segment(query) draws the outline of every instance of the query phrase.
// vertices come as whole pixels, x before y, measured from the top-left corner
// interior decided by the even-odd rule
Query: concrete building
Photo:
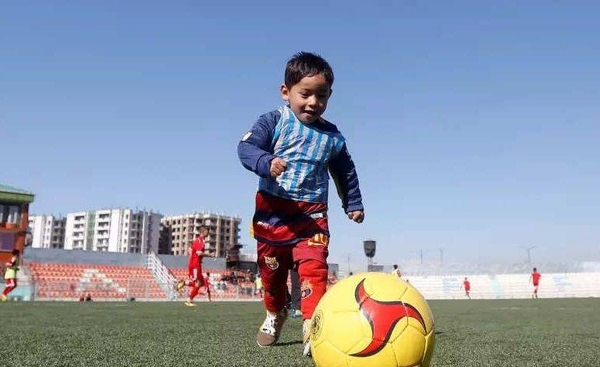
[[[66,218],[64,249],[71,250],[76,249],[88,251],[116,252],[127,253],[147,253],[151,251],[158,252],[160,222],[163,216],[158,213],[128,209],[105,209],[103,210],[69,213]]]
[[[49,215],[33,215],[28,217],[29,229],[32,236],[32,242],[31,246],[34,248],[57,248],[61,249],[64,247],[66,218]]]
[[[239,217],[234,217],[209,213],[192,213],[183,215],[171,216],[166,216],[161,220],[160,249],[160,253],[184,256],[188,254],[189,247],[195,238],[200,232],[200,226],[205,225],[210,228],[210,236],[205,240],[206,244],[209,249],[215,249],[215,256],[220,257],[225,257],[230,251],[239,251],[239,235],[241,220]]]

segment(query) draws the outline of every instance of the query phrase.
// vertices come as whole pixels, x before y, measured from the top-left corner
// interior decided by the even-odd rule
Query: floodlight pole
[[[352,272],[351,269],[351,255],[349,252],[347,256],[348,266],[348,275]]]
[[[537,247],[538,246],[528,246],[530,247],[521,246],[521,248],[527,251],[527,256],[528,264],[531,264],[531,250]]]

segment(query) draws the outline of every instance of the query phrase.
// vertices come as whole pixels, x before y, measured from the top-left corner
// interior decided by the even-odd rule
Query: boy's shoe
[[[288,316],[288,312],[286,308],[283,308],[280,312],[273,316],[270,312],[267,311],[267,315],[257,334],[257,344],[262,347],[267,347],[272,345],[276,343],[280,335],[281,330]]]
[[[184,304],[189,307],[194,307],[198,306],[196,304],[192,302],[187,302],[187,300]]]
[[[0,298],[2,302],[3,302],[7,301],[7,297],[6,295],[2,295]]]
[[[310,344],[310,339],[312,324],[312,319],[306,319],[303,323],[303,356],[308,357],[312,356],[311,355]]]
[[[176,285],[176,290],[179,291],[185,286],[185,281],[182,279],[181,281],[180,279]]]

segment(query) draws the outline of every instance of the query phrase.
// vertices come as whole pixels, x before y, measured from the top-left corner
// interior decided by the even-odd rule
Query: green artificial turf
[[[264,317],[263,304],[230,302],[200,303],[198,307],[190,308],[180,303],[102,303],[0,302],[0,316],[2,320],[0,351],[0,366],[116,366],[235,366],[252,367],[315,366],[311,359],[301,357],[301,320],[288,318],[278,345],[270,348],[258,348],[255,339],[257,330]],[[575,366],[600,366],[600,299],[448,301],[430,301],[435,318],[437,336],[432,366],[513,366],[522,367]]]

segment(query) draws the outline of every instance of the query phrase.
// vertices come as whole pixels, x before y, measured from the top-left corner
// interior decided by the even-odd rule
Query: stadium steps
[[[154,252],[150,251],[147,256],[147,267],[152,274],[159,285],[163,291],[167,296],[169,300],[173,301],[178,298],[178,292],[174,288],[177,278],[173,274],[163,263],[160,259]]]

